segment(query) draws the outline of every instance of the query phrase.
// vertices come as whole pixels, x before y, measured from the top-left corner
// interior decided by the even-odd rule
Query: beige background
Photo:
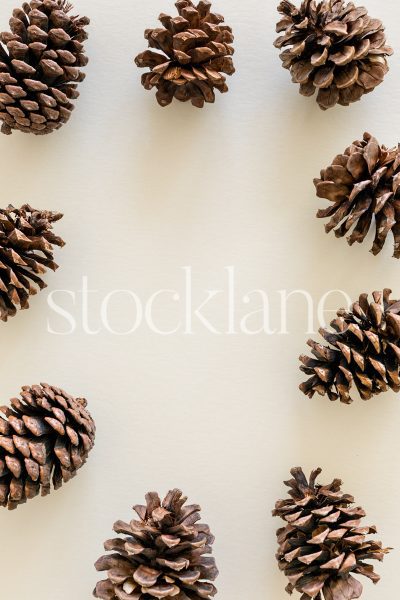
[[[59,330],[66,322],[52,313],[47,304],[48,292],[59,288],[78,292],[84,275],[92,289],[89,312],[93,329],[98,325],[101,298],[116,289],[131,289],[144,299],[160,288],[183,289],[182,266],[192,266],[195,301],[201,302],[205,290],[226,286],[226,266],[234,266],[239,297],[256,287],[266,290],[276,311],[279,290],[306,289],[316,301],[330,289],[344,289],[354,298],[361,292],[391,286],[399,298],[399,265],[391,256],[391,243],[377,259],[368,253],[369,245],[349,248],[344,241],[324,234],[323,225],[313,217],[321,202],[316,201],[312,179],[340,151],[369,129],[387,146],[398,143],[400,78],[398,35],[400,10],[397,2],[366,1],[371,13],[386,22],[389,40],[396,49],[386,83],[353,107],[321,112],[313,100],[298,95],[274,48],[275,1],[217,0],[214,9],[224,14],[236,35],[236,75],[229,80],[230,92],[202,111],[177,103],[165,110],[158,107],[152,94],[143,90],[132,58],[145,47],[143,29],[155,25],[158,13],[174,10],[170,1],[78,0],[76,10],[91,16],[88,75],[71,122],[59,132],[41,139],[20,134],[0,138],[2,205],[28,203],[66,213],[58,228],[68,244],[56,256],[61,268],[46,278],[50,288],[32,300],[32,308],[1,326],[1,401],[5,403],[23,384],[47,381],[87,398],[98,425],[97,447],[77,478],[58,492],[0,516],[1,597],[17,600],[86,600],[97,579],[93,566],[116,518],[130,519],[131,508],[150,489],[165,491],[176,485],[203,507],[203,516],[216,534],[215,554],[221,573],[218,583],[220,600],[285,600],[285,580],[275,565],[275,530],[280,523],[269,516],[275,500],[285,492],[282,483],[291,466],[324,467],[323,479],[343,477],[346,489],[363,504],[385,543],[400,548],[400,525],[397,516],[400,487],[398,475],[400,400],[391,392],[366,404],[359,402],[348,408],[319,398],[309,401],[299,393],[298,356],[307,346],[305,301],[299,295],[291,298],[288,317],[290,335],[214,335],[197,324],[194,335],[159,336],[143,326],[130,336],[115,336],[103,329],[98,335],[86,335],[79,324],[73,335],[59,336],[47,332],[47,320]],[[366,582],[364,600],[380,600],[398,597],[398,550],[377,568],[383,577],[379,588]],[[110,303],[110,322],[122,331],[132,321],[131,304],[121,296]],[[181,309],[166,299],[157,304],[157,321],[167,328],[183,315]],[[221,330],[226,324],[226,311],[222,303],[210,303],[206,314]],[[1,0],[0,27],[5,29],[16,0]],[[344,302],[338,294],[329,299],[330,309]]]

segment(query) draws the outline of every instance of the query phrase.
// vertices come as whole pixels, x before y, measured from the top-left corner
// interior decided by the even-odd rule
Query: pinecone
[[[86,408],[87,402],[83,399],[75,399],[59,388],[44,384],[22,387],[21,399],[15,398],[11,399],[11,408],[5,407],[0,408],[7,418],[0,418],[0,505],[12,509],[41,493],[42,497],[50,494],[51,482],[56,490],[71,479],[85,462],[94,444],[95,432],[95,424]]]
[[[135,60],[138,67],[150,69],[142,77],[142,85],[148,90],[157,87],[156,99],[161,106],[168,106],[174,98],[183,102],[190,100],[194,106],[202,108],[205,102],[212,104],[215,100],[214,88],[223,93],[228,91],[225,74],[232,75],[235,71],[231,55],[235,52],[231,45],[234,39],[231,28],[223,24],[224,18],[220,15],[211,12],[211,2],[202,0],[196,5],[190,0],[178,0],[175,4],[180,15],[174,18],[162,13],[159,18],[163,27],[144,31],[150,48],[155,48],[157,52],[148,50],[138,55]]]
[[[10,206],[6,209],[0,209],[0,320],[5,321],[16,314],[18,305],[21,309],[29,309],[29,296],[37,293],[37,288],[44,289],[46,285],[40,276],[45,273],[47,269],[55,270],[59,267],[53,260],[53,245],[64,246],[64,241],[52,232],[52,223],[62,218],[63,214],[36,210],[26,204],[19,209]]]
[[[322,395],[327,394],[330,400],[334,401],[339,398],[341,402],[348,404],[352,402],[350,392],[353,382],[362,399],[366,400],[390,388],[396,392],[400,391],[400,301],[390,299],[391,290],[385,289],[383,293],[374,291],[372,303],[368,301],[368,294],[361,294],[358,301],[352,305],[349,312],[341,308],[337,313],[337,318],[331,322],[332,331],[322,328],[318,330],[328,345],[322,345],[312,340],[307,341],[315,358],[300,355],[300,361],[304,364],[299,368],[311,377],[299,386],[302,392],[311,398],[316,392]]]
[[[370,534],[376,534],[376,526],[363,526],[362,519],[367,515],[361,507],[351,507],[354,502],[353,497],[341,491],[342,482],[337,478],[329,485],[323,486],[314,483],[321,472],[319,468],[313,471],[308,482],[301,468],[291,469],[293,479],[284,483],[290,488],[289,494],[291,499],[277,501],[273,515],[281,517],[288,524],[277,531],[277,536],[279,547],[276,555],[280,568],[290,580],[286,590],[290,595],[295,590],[302,594],[301,600],[313,599],[318,600],[352,600],[361,597],[363,586],[352,574],[364,575],[376,583],[381,579],[374,571],[374,567],[363,561],[382,560],[391,549],[382,547],[382,543],[366,538]]]
[[[114,553],[103,556],[95,564],[97,571],[107,571],[108,578],[98,583],[94,592],[94,597],[106,600],[122,599],[149,600],[167,598],[178,600],[195,600],[208,599],[216,594],[217,590],[209,581],[214,581],[218,575],[214,557],[205,556],[212,552],[212,546],[214,539],[207,524],[198,524],[201,509],[198,505],[184,506],[187,500],[178,489],[170,491],[162,503],[157,493],[153,492],[146,495],[146,506],[137,505],[133,507],[139,518],[128,523],[117,521],[114,525],[114,531],[125,536],[106,541],[105,549]]]
[[[351,2],[346,3],[342,0],[304,0],[299,8],[287,0],[283,0],[278,7],[278,11],[283,15],[277,26],[277,32],[284,32],[275,42],[275,46],[280,49],[289,45],[280,55],[284,68],[290,70],[293,82],[300,84],[300,93],[305,96],[311,96],[318,90],[317,101],[321,109],[326,110],[338,104],[346,106],[360,99],[362,95],[370,92],[381,83],[389,69],[386,57],[394,52],[387,44],[383,26],[380,20],[370,18],[365,7],[357,7]]]
[[[400,183],[400,147],[389,149],[380,145],[369,133],[365,133],[362,141],[356,141],[341,154],[335,157],[331,166],[321,171],[321,178],[314,180],[318,197],[328,199],[333,205],[318,211],[317,217],[321,218],[332,217],[325,227],[327,233],[334,229],[336,237],[342,237],[352,230],[347,240],[351,246],[354,242],[362,243],[366,237],[374,219],[376,230],[375,238],[371,252],[376,256],[382,249],[390,231],[394,238],[394,258],[400,258],[400,194],[398,190]]]
[[[84,54],[83,43],[88,37],[84,27],[90,23],[87,17],[68,16],[72,6],[67,0],[32,0],[24,3],[21,9],[15,9],[10,20],[11,32],[0,33],[0,118],[3,122],[2,132],[9,135],[14,128],[26,133],[46,134],[58,129],[69,120],[73,107],[73,102],[79,95],[76,85],[86,77],[80,68],[87,64],[88,60]]]

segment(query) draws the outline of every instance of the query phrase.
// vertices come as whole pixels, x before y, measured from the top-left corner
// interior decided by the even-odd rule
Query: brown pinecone
[[[66,0],[33,0],[24,3],[21,9],[15,9],[10,20],[11,32],[0,33],[0,118],[3,122],[2,132],[9,135],[15,128],[26,133],[46,134],[58,129],[68,121],[74,107],[73,102],[79,95],[76,85],[86,77],[80,68],[87,64],[88,60],[84,53],[83,43],[88,37],[84,27],[89,24],[89,18],[68,15],[73,6]]]
[[[300,93],[305,96],[311,96],[318,90],[317,101],[323,111],[338,104],[346,106],[360,99],[362,95],[370,92],[381,83],[389,69],[386,57],[394,52],[387,44],[383,26],[380,20],[370,18],[365,7],[355,7],[354,3],[341,0],[304,0],[299,8],[287,0],[283,0],[278,7],[278,11],[283,15],[277,26],[277,32],[284,32],[275,42],[275,46],[280,49],[289,45],[280,55],[284,68],[290,70],[293,82],[300,84]]]
[[[37,293],[37,288],[42,289],[47,286],[40,276],[45,273],[47,269],[55,270],[59,267],[53,260],[53,245],[64,246],[64,241],[52,233],[52,223],[62,218],[63,214],[36,210],[26,204],[19,209],[10,206],[6,209],[0,209],[0,320],[5,321],[16,314],[18,307],[25,309],[29,308],[29,296]]]
[[[329,345],[322,345],[312,340],[307,341],[315,358],[300,355],[300,361],[304,364],[299,368],[311,377],[299,386],[302,392],[311,398],[316,392],[321,395],[326,395],[333,401],[339,398],[341,402],[349,404],[353,401],[350,394],[353,382],[362,399],[366,400],[390,388],[396,392],[400,391],[400,301],[390,299],[391,290],[385,289],[383,293],[374,291],[372,303],[368,301],[368,294],[361,294],[359,300],[353,304],[349,312],[344,309],[337,311],[337,317],[331,323],[332,331],[322,328],[318,331]]]
[[[341,154],[335,157],[332,164],[326,169],[322,170],[320,178],[314,180],[318,197],[326,199],[333,203],[329,208],[318,210],[317,217],[322,218],[331,217],[325,228],[327,233],[334,229],[336,237],[342,237],[352,230],[347,240],[351,246],[354,242],[362,243],[374,221],[376,229],[375,239],[371,251],[376,256],[382,249],[390,231],[394,238],[394,258],[400,258],[400,195],[398,191],[400,184],[400,147],[388,149],[384,146],[380,146],[376,139],[366,132],[362,141],[356,141]]]
[[[15,398],[11,399],[11,408],[5,407],[0,408],[7,418],[0,418],[0,505],[12,509],[41,493],[44,496],[50,494],[51,482],[56,490],[71,479],[85,462],[94,444],[95,434],[95,424],[86,408],[87,402],[82,398],[75,399],[59,388],[44,384],[22,387],[21,399]]]
[[[170,598],[177,600],[195,600],[208,599],[216,594],[217,590],[210,582],[215,580],[218,575],[214,557],[205,556],[211,553],[214,540],[207,525],[198,523],[201,509],[198,505],[184,506],[187,500],[179,489],[171,490],[161,503],[158,493],[152,492],[146,495],[146,506],[138,505],[133,507],[139,518],[128,523],[117,521],[114,525],[114,531],[124,536],[105,542],[105,549],[114,553],[103,556],[95,564],[97,571],[107,571],[107,579],[98,583],[93,596],[106,600],[122,599],[147,600]]]
[[[345,494],[341,491],[342,482],[337,478],[329,485],[323,486],[314,483],[321,472],[319,468],[313,471],[308,482],[301,468],[291,469],[292,479],[284,483],[290,488],[289,499],[277,501],[273,515],[281,517],[288,524],[277,531],[277,536],[279,547],[276,555],[280,568],[290,580],[286,590],[290,595],[295,590],[302,594],[301,600],[313,599],[318,600],[352,600],[361,597],[363,586],[352,574],[364,575],[376,583],[381,579],[374,571],[374,567],[363,561],[376,560],[382,561],[391,548],[382,548],[382,543],[366,538],[370,534],[376,534],[376,526],[363,526],[362,519],[367,515],[361,507],[351,507],[355,500],[351,495]]]
[[[196,5],[190,0],[178,0],[175,4],[180,15],[174,18],[162,13],[159,18],[163,27],[145,30],[145,37],[148,41],[149,47],[157,50],[148,50],[138,55],[135,60],[138,67],[150,69],[142,77],[142,85],[148,90],[157,87],[156,99],[161,106],[168,106],[174,98],[184,102],[190,100],[194,106],[202,108],[205,102],[212,104],[215,100],[215,88],[223,93],[228,91],[225,74],[232,75],[235,71],[231,55],[235,52],[231,45],[234,39],[231,28],[223,24],[224,18],[220,15],[211,12],[211,2],[202,0]]]

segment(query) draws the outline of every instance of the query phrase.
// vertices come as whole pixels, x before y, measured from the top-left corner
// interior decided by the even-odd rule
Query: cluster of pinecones
[[[364,576],[376,583],[381,579],[367,561],[376,560],[381,561],[390,550],[369,537],[377,532],[376,527],[362,525],[366,514],[362,507],[354,506],[354,497],[341,491],[342,482],[337,479],[325,486],[315,483],[322,469],[316,469],[307,480],[301,468],[294,468],[291,472],[294,478],[287,482],[290,498],[277,501],[273,515],[283,518],[285,525],[277,531],[278,547],[277,558],[280,568],[290,580],[286,590],[290,594],[296,590],[302,594],[301,600],[353,600],[360,597],[363,588],[356,576]],[[96,562],[96,570],[107,572],[107,577],[96,585],[94,596],[103,600],[151,600],[158,599],[197,600],[213,598],[217,592],[213,582],[219,574],[213,558],[209,556],[214,539],[207,525],[199,524],[201,508],[197,505],[185,506],[187,498],[176,489],[169,492],[162,502],[155,491],[146,495],[146,505],[133,506],[138,518],[128,522],[118,521],[113,525],[118,537],[106,541],[104,546],[107,553]]]
[[[43,135],[58,129],[69,120],[75,99],[79,96],[78,85],[86,77],[81,68],[89,62],[84,52],[84,42],[88,36],[85,28],[89,23],[89,18],[69,15],[73,6],[66,0],[31,0],[13,11],[10,21],[10,31],[0,33],[0,119],[3,133],[10,134],[14,130]],[[228,90],[225,75],[232,75],[235,71],[232,60],[234,38],[230,27],[224,24],[223,16],[211,12],[211,3],[206,0],[200,0],[196,5],[190,0],[177,0],[178,16],[173,18],[165,14],[159,15],[162,27],[146,30],[145,35],[151,49],[137,56],[136,65],[150,69],[141,80],[146,89],[157,88],[157,99],[160,105],[166,106],[175,98],[181,101],[190,101],[196,108],[215,101],[215,89],[222,93]]]
[[[105,542],[106,555],[97,560],[96,568],[108,576],[95,587],[94,596],[106,600],[146,600],[174,598],[178,600],[210,600],[217,592],[213,582],[219,573],[211,555],[214,538],[207,525],[200,523],[200,506],[187,504],[181,490],[172,489],[162,501],[156,492],[148,493],[145,504],[133,507],[139,519],[113,525],[118,537]],[[279,567],[289,579],[288,593],[299,592],[302,600],[355,600],[363,593],[357,575],[365,576],[376,583],[380,578],[366,561],[383,559],[390,549],[371,539],[377,528],[363,525],[364,509],[354,505],[353,497],[342,492],[340,479],[324,486],[316,483],[321,470],[315,469],[308,480],[300,468],[294,468],[288,485],[290,498],[278,501],[273,514],[283,519],[286,525],[277,531]],[[87,60],[84,49],[89,18],[70,15],[72,7],[67,0],[31,0],[13,11],[8,32],[0,33],[0,119],[3,133],[10,134],[14,130],[41,135],[55,131],[70,119]],[[282,17],[276,28],[280,35],[275,43],[283,63],[304,96],[314,96],[322,109],[353,103],[379,86],[388,71],[387,57],[393,52],[387,43],[382,22],[369,16],[366,9],[342,0],[303,0],[299,8],[285,0],[277,7]],[[0,505],[12,509],[40,494],[44,496],[71,479],[87,459],[95,441],[95,425],[84,399],[74,398],[59,388],[43,384],[23,387],[19,398],[13,398],[0,417]],[[302,370],[310,378],[299,387],[310,398],[316,393],[349,404],[353,387],[365,401],[389,388],[400,392],[400,301],[391,299],[391,290],[362,295],[348,310],[339,310],[329,329],[320,329],[324,344],[309,340],[313,356],[301,356]],[[212,12],[210,1],[177,0],[178,16],[160,15],[161,26],[144,32],[149,48],[134,59],[138,67],[146,69],[141,81],[146,90],[155,88],[158,103],[165,107],[175,99],[200,108],[215,101],[215,92],[227,93],[226,75],[233,75],[233,33],[221,15]],[[400,259],[400,149],[383,147],[368,132],[334,159],[314,182],[318,196],[332,203],[319,211],[318,218],[329,218],[325,231],[334,231],[337,237],[348,235],[349,244],[363,242],[373,224],[376,230],[372,253],[380,253],[390,232],[394,239],[394,256]],[[0,209],[0,318],[3,322],[29,306],[29,297],[46,286],[42,278],[47,269],[55,270],[54,247],[65,244],[51,229],[63,215],[26,206]]]
[[[68,121],[79,93],[76,86],[86,77],[81,69],[88,63],[83,44],[87,37],[86,26],[90,23],[87,17],[70,16],[72,5],[66,0],[31,0],[13,11],[9,31],[0,34],[0,117],[3,133],[10,134],[14,129],[37,134],[46,134],[58,129]],[[274,44],[280,49],[284,48],[280,56],[284,67],[290,71],[293,81],[300,85],[300,92],[307,97],[317,93],[317,103],[324,110],[338,104],[347,105],[358,100],[379,85],[388,71],[387,57],[394,51],[387,44],[382,22],[367,15],[367,10],[344,0],[303,0],[299,9],[287,0],[282,0],[278,8],[282,16],[276,28],[280,35]],[[223,16],[212,12],[210,0],[177,0],[175,4],[178,12],[176,18],[163,13],[159,17],[162,26],[144,31],[149,48],[134,59],[138,67],[148,69],[141,79],[145,89],[157,88],[156,99],[161,106],[168,106],[174,98],[183,102],[189,101],[198,108],[215,101],[215,90],[227,92],[226,76],[236,72],[232,60],[234,38],[231,27],[225,25]]]
[[[366,512],[360,507],[353,507],[353,497],[341,491],[341,480],[335,480],[329,485],[322,486],[315,483],[321,469],[313,471],[308,481],[300,467],[291,470],[293,478],[287,482],[290,498],[278,501],[273,514],[285,520],[285,526],[277,531],[278,547],[277,558],[279,566],[289,580],[287,593],[299,592],[302,600],[352,600],[360,597],[364,588],[354,575],[362,575],[377,583],[380,579],[368,561],[382,560],[389,549],[367,537],[376,533],[376,528],[361,524]],[[281,35],[274,44],[282,51],[280,56],[284,67],[290,71],[294,83],[300,84],[300,93],[308,97],[316,94],[317,103],[324,111],[338,104],[346,106],[372,91],[382,82],[388,71],[387,57],[394,52],[387,44],[382,22],[367,15],[367,9],[342,0],[304,0],[299,9],[288,0],[283,0],[278,7],[282,17],[276,29]],[[400,301],[390,299],[391,291],[387,289],[382,292],[374,292],[372,302],[365,293],[348,310],[340,309],[331,324],[331,329],[321,328],[320,333],[325,343],[308,340],[313,356],[301,356],[301,370],[310,377],[299,387],[310,398],[316,393],[347,404],[353,401],[351,394],[354,385],[362,399],[367,400],[389,388],[400,392]],[[394,257],[400,258],[400,148],[388,149],[367,133],[361,141],[356,141],[333,161],[314,182],[318,197],[327,199],[331,206],[318,212],[318,218],[330,218],[325,231],[334,231],[337,237],[348,235],[349,244],[363,242],[372,226],[377,227],[372,252],[376,255],[381,251],[390,232],[394,237]]]

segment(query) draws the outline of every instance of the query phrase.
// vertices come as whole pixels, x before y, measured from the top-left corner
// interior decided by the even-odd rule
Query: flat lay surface
[[[361,293],[391,287],[394,298],[400,298],[399,261],[394,258],[391,236],[378,257],[368,252],[374,236],[354,247],[324,232],[324,222],[314,215],[329,204],[316,196],[312,179],[352,142],[368,131],[389,148],[398,144],[400,73],[398,37],[400,9],[396,3],[365,0],[368,12],[385,23],[388,43],[395,49],[385,81],[358,103],[321,112],[314,98],[301,97],[273,46],[278,15],[275,2],[216,0],[212,6],[233,29],[236,73],[226,79],[230,90],[202,109],[176,102],[164,109],[157,105],[154,91],[144,91],[134,57],[147,48],[144,29],[157,26],[158,13],[176,14],[171,1],[76,0],[74,12],[90,17],[86,75],[70,122],[51,135],[37,137],[16,132],[0,138],[2,195],[1,206],[29,204],[65,214],[53,229],[67,244],[54,250],[59,269],[44,275],[48,288],[32,298],[29,309],[1,324],[1,403],[6,404],[23,386],[43,382],[62,388],[75,397],[85,397],[97,427],[96,445],[76,478],[46,498],[37,498],[11,512],[0,509],[0,552],[1,596],[15,600],[86,600],[101,577],[93,568],[116,519],[131,520],[133,504],[143,504],[146,491],[156,490],[163,495],[176,486],[202,508],[202,517],[216,537],[213,551],[220,573],[216,583],[219,600],[285,600],[287,580],[277,569],[275,532],[282,522],[270,515],[276,500],[286,496],[284,485],[291,467],[323,468],[319,482],[329,484],[335,476],[344,480],[343,488],[367,511],[366,524],[377,525],[379,541],[396,549],[375,570],[383,577],[377,587],[362,577],[365,600],[395,598],[400,544],[400,527],[396,514],[400,489],[398,478],[400,396],[390,392],[346,406],[319,396],[307,399],[297,387],[306,378],[300,373],[298,356],[307,352],[307,338],[318,339],[318,315],[329,322],[336,310]],[[5,30],[17,0],[3,0],[0,9],[0,30]]]

